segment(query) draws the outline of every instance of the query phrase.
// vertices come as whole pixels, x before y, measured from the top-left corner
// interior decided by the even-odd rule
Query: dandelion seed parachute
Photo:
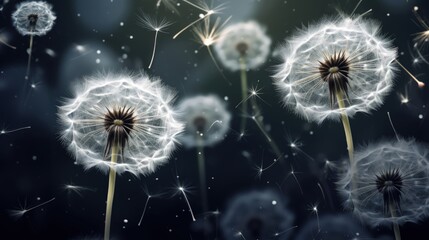
[[[179,141],[187,147],[206,146],[211,146],[223,140],[229,129],[231,118],[231,114],[227,111],[225,103],[221,99],[214,95],[208,95],[206,96],[196,96],[185,99],[178,104],[177,111],[178,117],[181,121],[186,123],[185,130],[183,133],[178,136]]]
[[[134,76],[123,74],[106,74],[86,78],[84,84],[78,88],[75,98],[69,99],[59,108],[60,121],[63,126],[62,139],[69,149],[75,156],[78,163],[83,165],[85,169],[96,168],[106,173],[112,167],[118,174],[129,172],[135,175],[147,175],[166,162],[175,147],[176,135],[182,131],[182,124],[178,122],[170,105],[174,99],[174,93],[160,83],[160,78],[150,78],[146,75]],[[105,118],[109,112],[123,110],[132,111],[133,127],[126,127],[128,140],[116,164],[112,164],[109,160],[110,156],[104,156],[108,139],[108,132],[105,125]]]
[[[285,207],[286,202],[284,198],[276,192],[272,190],[255,190],[241,194],[233,198],[221,219],[221,226],[225,239],[230,240],[237,239],[237,233],[238,233],[247,239],[269,239],[273,238],[278,239],[288,239],[288,232],[283,232],[286,230],[291,228],[295,216]]]
[[[393,85],[394,69],[393,62],[397,55],[397,51],[391,45],[390,41],[382,37],[379,32],[380,28],[379,24],[361,17],[355,18],[341,17],[335,20],[323,21],[304,30],[288,41],[281,51],[282,62],[275,71],[274,77],[277,88],[285,105],[303,118],[320,124],[326,119],[339,120],[343,111],[348,117],[352,117],[359,112],[368,113],[382,105],[384,98],[390,91]],[[334,91],[341,86],[346,93],[337,101]],[[340,107],[342,101],[346,102],[348,106]],[[348,81],[338,85],[340,79]],[[326,76],[333,80],[327,82]]]
[[[222,32],[218,41],[215,43],[214,48],[217,55],[220,60],[226,68],[232,71],[237,71],[241,69],[240,59],[242,59],[245,66],[249,69],[255,69],[265,63],[270,52],[271,40],[266,34],[264,29],[259,23],[252,21],[243,23],[239,23],[226,27]]]
[[[374,227],[381,225],[403,224],[407,222],[417,222],[428,216],[429,212],[429,154],[427,146],[417,143],[413,140],[408,140],[400,139],[397,141],[383,141],[366,147],[356,151],[354,165],[341,175],[340,179],[337,183],[339,192],[346,198],[345,206],[353,208],[353,212],[365,222]],[[396,214],[395,218],[389,213],[393,210]],[[350,186],[353,178],[355,187]]]

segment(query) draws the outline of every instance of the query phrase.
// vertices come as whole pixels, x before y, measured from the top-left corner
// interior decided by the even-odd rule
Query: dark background
[[[292,233],[292,239],[307,220],[315,219],[315,215],[308,209],[311,204],[319,203],[319,215],[344,212],[334,184],[335,174],[323,172],[325,160],[337,161],[347,156],[343,130],[340,123],[327,121],[320,125],[307,123],[281,107],[280,100],[272,85],[271,69],[278,61],[272,57],[260,70],[248,72],[250,85],[263,87],[261,96],[269,105],[261,103],[267,128],[287,157],[283,164],[277,164],[258,178],[256,167],[263,158],[266,166],[275,157],[254,124],[250,124],[249,136],[238,142],[239,112],[233,108],[240,100],[239,72],[224,72],[233,85],[229,86],[217,71],[207,52],[193,37],[189,30],[173,41],[173,34],[195,19],[201,12],[180,1],[180,16],[171,13],[163,7],[156,11],[155,0],[81,0],[55,1],[51,0],[57,19],[53,28],[46,36],[35,37],[30,81],[37,86],[23,94],[29,36],[20,36],[12,25],[10,16],[19,0],[4,3],[0,16],[1,37],[18,48],[14,51],[0,44],[0,126],[8,130],[31,125],[31,129],[0,135],[0,239],[81,239],[102,238],[108,176],[94,170],[85,172],[81,166],[77,165],[58,139],[60,129],[55,112],[63,97],[72,97],[73,87],[83,76],[103,71],[143,70],[154,76],[160,76],[165,83],[177,90],[179,99],[198,94],[213,93],[222,98],[228,97],[229,110],[233,113],[232,129],[224,142],[206,150],[208,191],[210,210],[224,211],[230,198],[248,189],[269,188],[280,190],[289,201],[289,207],[295,214],[295,223],[298,227]],[[112,220],[111,236],[117,239],[202,239],[191,219],[182,195],[173,196],[178,183],[190,185],[189,199],[198,219],[203,216],[198,189],[198,174],[195,150],[179,148],[169,162],[155,173],[139,179],[127,174],[117,178]],[[385,112],[390,112],[399,136],[416,138],[420,142],[429,142],[428,111],[425,107],[429,102],[428,88],[419,89],[402,70],[396,76],[396,86],[381,108],[369,115],[358,114],[351,121],[355,146],[385,138],[393,139],[394,135]],[[273,40],[272,50],[278,46],[298,28],[316,22],[325,16],[336,16],[338,12],[351,13],[358,1],[302,0],[230,0],[222,16],[223,20],[232,14],[231,22],[255,20],[267,27],[267,33]],[[423,17],[429,18],[429,5],[426,0],[378,0],[363,2],[357,10],[358,14],[373,9],[369,16],[382,24],[382,33],[393,41],[400,53],[399,60],[428,85],[428,64],[413,64],[413,34],[423,30],[417,23],[411,9],[417,5]],[[159,34],[157,53],[152,70],[147,70],[152,49],[154,32],[139,27],[136,20],[140,10],[152,15],[164,16],[175,22],[167,34]],[[420,224],[406,224],[401,228],[403,239],[427,239],[429,224],[429,220]],[[29,208],[54,197],[55,201],[26,213],[21,219],[13,219],[8,210],[17,209],[26,202]],[[146,198],[143,185],[153,192],[167,193],[161,198],[151,200],[141,227],[137,226]],[[317,185],[318,179],[325,179],[331,190],[325,189],[333,202],[324,202]],[[291,177],[281,184],[293,165],[303,189],[303,196]],[[78,194],[64,189],[65,183],[90,188]],[[389,228],[377,228],[372,231],[375,236],[393,234]],[[311,160],[302,153],[289,147],[291,141],[297,141],[301,150],[316,160]],[[409,96],[409,103],[401,104],[400,94]],[[211,238],[222,233],[220,229],[215,229]],[[77,44],[84,47],[83,53],[76,50]],[[54,50],[55,57],[46,53],[47,49]],[[421,51],[429,56],[429,47]],[[215,5],[225,1],[214,1]]]

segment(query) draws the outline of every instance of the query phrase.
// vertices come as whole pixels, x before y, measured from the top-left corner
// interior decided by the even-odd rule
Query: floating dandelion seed
[[[142,214],[138,223],[138,226],[140,226],[145,215],[148,204],[150,199],[154,198],[158,198],[164,195],[163,193],[154,194],[150,194],[146,186],[144,189],[144,191],[147,197],[147,199],[146,199]]]
[[[25,127],[18,128],[16,129],[8,130],[4,129],[0,130],[0,135],[3,135],[11,133],[20,131],[22,130],[31,129],[31,126],[27,126]]]
[[[413,12],[418,22],[418,23],[423,30],[423,31],[416,33],[414,38],[414,42],[421,48],[429,42],[429,26],[423,19],[420,15],[417,10],[413,10]]]
[[[266,34],[264,28],[254,21],[250,21],[245,23],[238,23],[227,27],[221,32],[221,36],[215,44],[214,47],[216,54],[224,66],[231,71],[241,70],[241,80],[242,100],[241,102],[243,115],[247,115],[248,111],[247,101],[248,97],[247,69],[254,69],[263,64],[266,60],[270,50],[271,40]],[[240,127],[240,134],[244,133],[246,126],[246,120],[243,116]]]
[[[175,137],[182,129],[182,125],[176,120],[170,105],[174,98],[174,94],[160,83],[159,78],[152,79],[145,75],[136,76],[107,74],[87,78],[84,83],[78,90],[75,98],[67,100],[64,105],[59,107],[59,116],[64,129],[62,133],[62,139],[76,158],[78,163],[82,164],[87,169],[94,167],[105,172],[109,172],[109,184],[106,210],[105,239],[109,239],[110,231],[110,222],[114,193],[116,173],[129,172],[137,176],[141,174],[146,175],[155,171],[155,169],[167,161],[175,146]]]
[[[229,114],[224,103],[221,99],[214,95],[208,95],[206,96],[198,96],[188,98],[179,103],[177,109],[178,117],[182,122],[186,123],[185,130],[179,137],[180,142],[189,147],[196,147],[198,161],[200,181],[200,190],[202,195],[204,211],[208,211],[206,178],[204,148],[206,146],[211,146],[223,140],[229,129],[231,118],[230,112]]]
[[[400,140],[391,142],[386,141],[371,145],[356,152],[355,159],[352,167],[342,175],[338,183],[338,190],[343,194],[346,199],[346,206],[352,207],[354,213],[367,223],[373,227],[381,225],[393,225],[396,239],[400,239],[399,225],[409,222],[417,222],[425,217],[429,214],[429,209],[427,205],[429,201],[429,163],[427,147],[412,140],[398,139]],[[354,187],[352,187],[352,180]]]
[[[204,0],[199,0],[194,3],[187,0],[183,0],[183,2],[184,2],[206,13],[204,14],[200,14],[198,19],[192,22],[177,33],[173,36],[173,39],[175,39],[182,33],[194,25],[203,20],[210,17],[212,15],[221,13],[221,12],[224,8],[224,4],[219,5],[215,7],[212,7],[207,4]]]
[[[294,217],[292,213],[286,208],[286,201],[282,196],[272,190],[257,190],[241,194],[234,198],[232,200],[228,205],[228,207],[221,219],[221,226],[225,239],[229,240],[236,239],[236,236],[242,236],[244,240],[246,238],[252,239],[271,239],[274,235],[276,239],[288,239],[288,232],[287,230],[291,228]]]
[[[82,192],[85,191],[95,191],[94,189],[82,186],[75,185],[71,184],[67,184],[63,186],[63,189],[67,191],[69,193],[74,193],[81,197],[83,197]]]
[[[282,50],[282,64],[278,66],[274,76],[277,88],[285,105],[304,118],[310,121],[314,121],[320,124],[326,119],[341,120],[345,130],[350,162],[353,158],[353,141],[348,117],[352,117],[358,112],[368,113],[382,104],[385,96],[390,92],[393,84],[394,70],[393,63],[396,57],[396,49],[392,48],[390,42],[379,35],[379,25],[360,17],[353,19],[344,17],[331,21],[324,21],[307,29],[290,40]]]
[[[13,23],[20,34],[25,36],[28,35],[30,36],[29,53],[26,75],[25,78],[27,79],[29,78],[31,59],[33,43],[33,37],[46,35],[48,31],[52,29],[56,16],[52,10],[52,6],[46,2],[40,1],[21,2],[17,7],[17,9],[12,15]]]
[[[176,188],[175,196],[176,195],[181,194],[184,198],[188,207],[190,213],[193,221],[195,222],[196,220],[191,206],[187,196],[187,192],[189,192],[188,187],[186,187],[182,185],[178,185]]]
[[[9,212],[11,217],[18,219],[25,215],[26,213],[43,206],[55,200],[55,196],[54,198],[29,208],[26,208],[26,206],[21,206],[19,210],[10,210]]]
[[[221,18],[217,18],[214,24],[212,26],[210,23],[210,18],[206,18],[204,21],[204,24],[199,25],[193,28],[193,30],[197,40],[198,41],[204,46],[206,47],[210,56],[210,57],[218,70],[224,79],[231,85],[231,84],[227,79],[223,73],[223,71],[220,67],[213,55],[212,51],[211,50],[211,46],[218,41],[221,36],[221,31],[224,27],[227,22],[231,19],[231,15],[230,17],[226,19],[222,24],[221,22]]]
[[[152,31],[155,31],[154,43],[153,48],[152,55],[149,66],[147,67],[150,69],[152,65],[155,55],[156,48],[157,44],[158,32],[165,33],[165,29],[168,28],[171,24],[172,26],[172,22],[167,21],[164,17],[160,20],[157,19],[149,16],[143,13],[139,17],[139,24],[144,28],[148,29]]]

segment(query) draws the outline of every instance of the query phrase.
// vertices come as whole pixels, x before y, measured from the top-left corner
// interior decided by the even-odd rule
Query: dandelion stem
[[[199,172],[201,197],[202,199],[203,212],[208,212],[208,206],[207,191],[206,178],[205,161],[204,146],[203,148],[202,144],[198,144],[197,151],[198,164]],[[198,136],[199,140],[198,138],[199,143],[202,143],[203,140],[202,137]]]
[[[345,111],[344,112],[345,107],[344,98],[344,94],[340,91],[336,91],[336,96],[339,108],[341,111],[341,120],[344,128],[347,145],[348,153],[349,155],[350,165],[353,166],[354,154],[353,156],[354,150],[353,139],[349,119]]]
[[[390,200],[389,203],[389,209],[392,217],[393,223],[393,227],[395,238],[395,240],[401,240],[401,238],[399,226],[395,218],[396,218],[396,210],[393,203]]]
[[[245,115],[241,118],[240,133],[240,134],[244,134],[246,126],[246,120],[247,110],[248,108],[246,99],[248,98],[247,76],[246,69],[246,65],[244,60],[245,59],[241,57],[239,61],[240,61],[241,73],[240,77],[241,79],[242,100],[242,114],[244,114]]]
[[[107,197],[106,212],[105,219],[105,223],[104,240],[109,240],[110,238],[110,230],[111,220],[113,201],[115,189],[116,173],[115,168],[114,170],[113,164],[117,163],[117,158],[119,150],[118,145],[116,143],[112,145],[111,150],[111,160],[112,166],[110,167],[109,176],[108,192]]]
[[[209,52],[210,57],[215,65],[217,69],[222,76],[229,85],[231,86],[232,84],[226,77],[223,72],[223,71],[220,67],[216,60],[215,59],[211,50],[210,46],[207,46],[208,54]]]
[[[282,158],[282,154],[278,146],[275,141],[273,141],[271,137],[264,128],[263,129],[264,124],[263,120],[258,117],[257,114],[261,112],[259,107],[256,101],[255,96],[252,96],[251,99],[251,105],[254,112],[255,112],[254,117],[252,117],[252,118],[264,136],[277,158],[277,160],[283,159]]]
[[[33,37],[35,36],[31,35],[30,36],[29,51],[28,55],[29,54],[28,58],[26,74],[25,79],[29,79],[30,70],[31,62],[32,53],[33,43]]]
[[[156,33],[155,32],[154,43],[153,48],[152,55],[150,63],[148,67],[150,69],[152,65],[155,55],[157,43],[158,32],[160,31],[155,31]]]

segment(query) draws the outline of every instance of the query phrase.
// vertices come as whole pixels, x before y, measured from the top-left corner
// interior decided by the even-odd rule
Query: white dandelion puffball
[[[294,216],[286,206],[287,202],[283,196],[272,190],[267,189],[265,190],[255,190],[243,193],[233,198],[221,219],[220,224],[225,240],[244,239],[278,239],[283,240],[288,239],[289,233],[292,231],[285,231],[291,228],[294,220]]]
[[[52,29],[56,16],[52,10],[52,6],[46,2],[40,1],[21,2],[17,7],[17,9],[12,15],[13,23],[20,34],[25,35],[32,35],[41,36],[45,34]]]
[[[77,90],[76,97],[66,101],[64,105],[59,107],[59,116],[63,127],[62,138],[71,152],[75,155],[77,162],[81,164],[87,169],[94,167],[107,173],[110,167],[114,168],[118,174],[125,172],[129,172],[135,175],[141,174],[145,175],[154,172],[156,168],[166,162],[175,147],[175,136],[182,131],[183,127],[181,123],[177,121],[174,113],[170,105],[174,99],[174,93],[160,83],[160,79],[141,75],[137,76],[106,74],[84,79],[85,81]],[[111,152],[114,143],[121,149],[117,163],[110,162]]]
[[[429,168],[428,147],[418,143],[413,140],[405,140],[401,139],[398,141],[385,141],[374,144],[355,152],[355,159],[353,165],[342,175],[337,183],[339,192],[346,197],[346,205],[353,209],[354,213],[364,221],[373,227],[380,225],[390,225],[395,222],[402,224],[406,222],[417,222],[427,216],[429,212]],[[391,209],[396,212],[396,217],[392,218]]]
[[[218,57],[225,67],[232,71],[236,71],[241,69],[240,58],[244,61],[247,69],[255,69],[265,63],[270,51],[271,39],[266,35],[264,27],[253,21],[243,23],[238,23],[227,27],[221,32],[219,40],[215,43],[214,48]]]
[[[282,62],[275,71],[274,77],[276,86],[284,104],[293,111],[307,120],[321,123],[326,119],[332,119],[339,120],[342,112],[351,117],[358,112],[368,113],[382,104],[385,96],[389,93],[393,85],[394,71],[393,62],[397,55],[396,49],[391,46],[390,42],[379,35],[380,26],[374,22],[360,18],[353,19],[344,17],[331,21],[324,21],[299,32],[296,36],[289,40],[280,52]],[[344,109],[339,109],[337,102],[337,91],[342,91],[347,105]]]
[[[177,109],[177,113],[180,120],[186,124],[185,131],[177,137],[186,147],[207,146],[211,146],[223,140],[230,127],[231,115],[227,110],[225,104],[221,99],[214,95],[208,95],[206,96],[198,96],[187,98],[179,103]]]

